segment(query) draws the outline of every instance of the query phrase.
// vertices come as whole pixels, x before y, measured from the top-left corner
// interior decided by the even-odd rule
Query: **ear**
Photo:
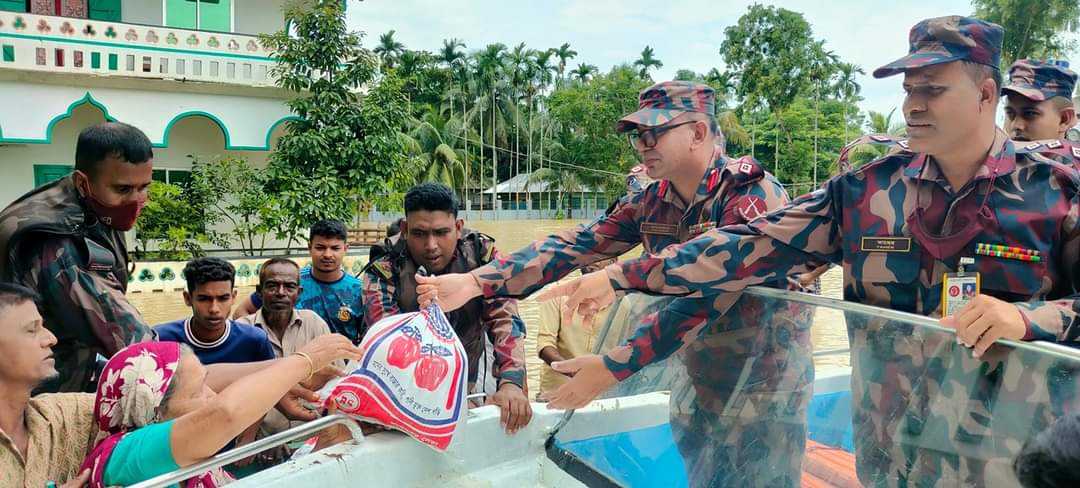
[[[400,222],[399,227],[399,234],[403,236],[409,235],[408,234],[408,227],[407,220],[403,218]]]
[[[999,96],[999,90],[995,81],[987,77],[980,85],[980,106],[985,103],[990,104],[991,107],[996,106]]]
[[[231,294],[232,299],[235,300],[237,296],[237,291],[234,287]]]
[[[82,196],[87,196],[87,191],[90,187],[90,180],[88,175],[80,170],[74,170],[72,174],[73,176],[73,182],[76,189]]]
[[[455,225],[456,230],[459,234],[462,230],[464,225],[464,220],[460,218],[456,220]]]
[[[189,291],[185,290],[184,290],[182,294],[183,294],[184,301],[186,305],[188,307],[192,306],[192,299]],[[234,293],[235,295],[235,291],[234,289]]]
[[[1060,120],[1060,125],[1059,127],[1062,132],[1066,131],[1077,124],[1077,117],[1076,108],[1073,106],[1062,108],[1059,114]]]

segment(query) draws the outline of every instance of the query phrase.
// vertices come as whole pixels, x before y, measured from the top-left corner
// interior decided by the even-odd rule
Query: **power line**
[[[563,162],[516,151],[504,148],[480,141],[469,138],[459,135],[453,135],[452,137],[470,142],[487,148],[491,148],[506,153],[518,156],[532,157],[541,161],[563,166],[606,175],[618,177],[624,177],[624,174],[617,173]]]

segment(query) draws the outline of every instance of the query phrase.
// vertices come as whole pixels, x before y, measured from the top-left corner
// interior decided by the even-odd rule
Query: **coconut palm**
[[[870,133],[888,135],[900,137],[904,136],[906,131],[904,122],[893,119],[897,109],[893,108],[888,114],[872,111],[868,111],[869,119],[867,129]],[[887,146],[872,144],[862,144],[850,150],[848,158],[850,168],[834,168],[838,170],[846,170],[858,167],[883,156],[889,151]]]
[[[598,72],[598,68],[596,66],[588,64],[579,64],[578,67],[570,72],[571,77],[583,82],[588,81],[592,76]]]
[[[394,39],[395,30],[391,30],[379,36],[379,44],[374,48],[374,52],[380,57],[384,66],[388,69],[393,68],[398,56],[402,54],[405,50],[404,44]]]
[[[649,71],[654,68],[663,68],[663,62],[655,57],[654,49],[647,45],[643,50],[640,58],[633,63],[634,67],[639,67],[639,76],[644,79],[649,77]]]
[[[859,66],[849,63],[839,63],[834,90],[844,103],[842,115],[844,144],[848,142],[848,135],[847,104],[856,102],[861,88],[856,79],[857,75],[866,74]]]
[[[457,137],[462,131],[460,120],[445,118],[433,109],[429,109],[420,119],[412,121],[412,127],[404,140],[407,153],[420,162],[416,182],[435,181],[456,189],[464,187],[465,181],[464,152],[455,148],[457,144]]]
[[[576,57],[578,53],[577,51],[571,49],[569,43],[563,43],[560,47],[553,50],[555,56],[559,58],[558,69],[559,80],[564,78],[567,62],[568,60]]]
[[[457,38],[443,39],[443,45],[436,56],[437,61],[444,65],[456,74],[461,74],[462,69],[467,59],[465,52],[459,49],[466,47],[465,43]]]

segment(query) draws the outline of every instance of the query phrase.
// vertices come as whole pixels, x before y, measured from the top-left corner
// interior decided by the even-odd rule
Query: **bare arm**
[[[251,424],[259,420],[285,396],[293,386],[307,378],[311,367],[308,360],[297,354],[272,362],[258,372],[241,377],[232,382],[204,406],[175,420],[171,435],[171,446],[175,462],[182,467],[189,466],[214,455],[219,450]],[[301,350],[312,358],[315,369],[321,369],[335,360],[350,358],[358,360],[361,354],[345,336],[334,334],[320,337],[308,344]]]
[[[251,300],[250,295],[245,295],[238,305],[236,307],[232,314],[232,318],[234,320],[253,314],[259,310],[257,309]]]

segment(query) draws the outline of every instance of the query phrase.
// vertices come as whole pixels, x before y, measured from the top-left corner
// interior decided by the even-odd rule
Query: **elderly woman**
[[[292,355],[274,362],[258,372],[238,379],[216,394],[206,383],[207,371],[191,350],[174,342],[147,342],[130,345],[110,359],[100,377],[95,403],[94,414],[99,427],[110,435],[96,446],[84,462],[82,469],[91,469],[91,488],[134,484],[199,462],[213,456],[246,428],[259,420],[295,385],[337,359],[359,359],[360,353],[345,336],[333,334],[317,338]],[[188,480],[186,487],[217,487],[232,480],[223,470],[217,469]]]

